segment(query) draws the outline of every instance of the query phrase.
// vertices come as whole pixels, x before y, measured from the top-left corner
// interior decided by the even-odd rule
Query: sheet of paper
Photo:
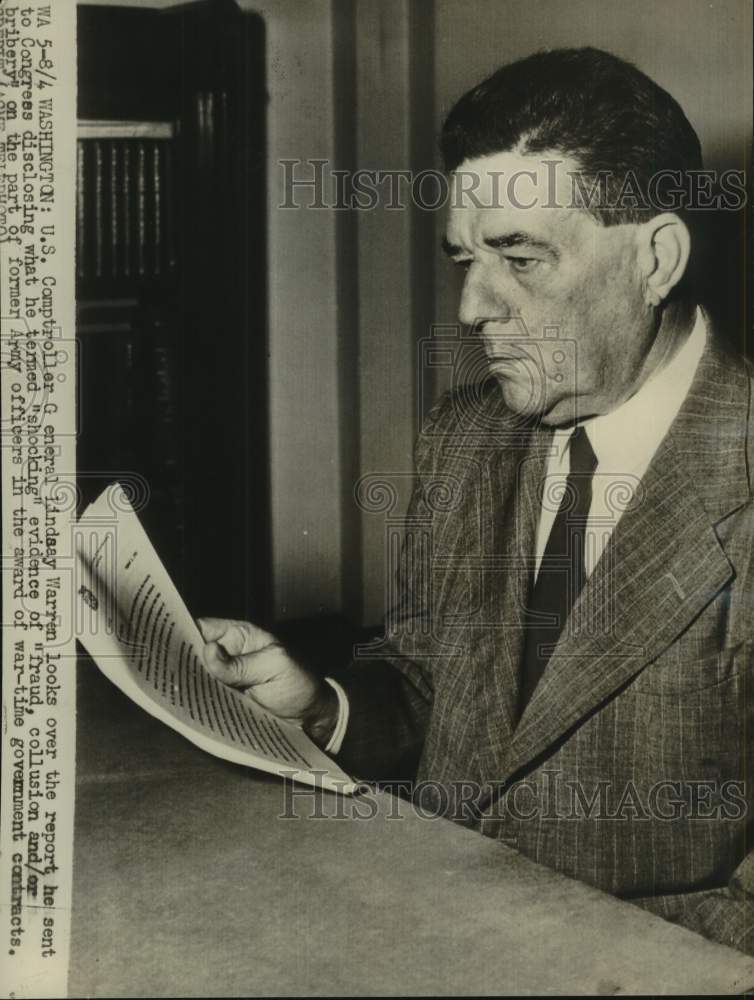
[[[202,665],[202,636],[121,488],[115,483],[87,508],[77,525],[78,582],[77,591],[78,637],[104,674],[138,705],[207,752],[224,759],[347,794],[355,790],[354,782],[308,738],[300,727],[273,716],[247,696],[218,682]]]

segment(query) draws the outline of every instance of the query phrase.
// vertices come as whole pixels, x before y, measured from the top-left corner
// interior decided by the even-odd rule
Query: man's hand
[[[208,671],[224,684],[242,691],[262,707],[281,718],[301,725],[314,742],[323,748],[327,743],[337,723],[338,698],[331,686],[295,662],[271,634],[247,622],[214,618],[201,618],[196,621],[205,640],[204,659]]]

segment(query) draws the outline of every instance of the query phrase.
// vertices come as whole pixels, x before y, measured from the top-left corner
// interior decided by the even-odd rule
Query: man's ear
[[[687,267],[691,246],[690,234],[686,225],[678,215],[671,213],[663,213],[640,225],[637,231],[637,258],[647,306],[659,306],[667,297],[672,289],[681,279]]]

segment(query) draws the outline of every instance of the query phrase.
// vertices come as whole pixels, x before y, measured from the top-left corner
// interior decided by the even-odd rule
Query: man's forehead
[[[446,237],[447,243],[461,246],[471,243],[479,243],[507,232],[527,233],[544,240],[568,239],[568,233],[585,221],[585,213],[573,207],[572,194],[573,176],[580,169],[575,161],[557,153],[520,154],[515,150],[464,161],[451,176],[451,195]]]
[[[540,205],[568,204],[573,185],[573,177],[581,170],[576,160],[554,150],[535,153],[523,153],[516,150],[509,150],[463,161],[451,174],[451,204],[460,207],[477,207],[481,204],[491,207],[522,206],[535,202]]]

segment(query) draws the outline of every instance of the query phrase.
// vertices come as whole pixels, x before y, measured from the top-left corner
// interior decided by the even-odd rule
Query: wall
[[[275,617],[286,618],[340,608],[343,599],[342,564],[342,519],[338,508],[341,489],[338,312],[336,261],[336,214],[327,210],[281,210],[284,199],[281,159],[335,159],[333,20],[330,0],[258,0],[241,4],[263,15],[267,27],[269,227],[269,359],[271,490]]]
[[[410,487],[413,441],[418,427],[414,356],[422,317],[432,312],[433,221],[413,211],[391,212],[382,203],[371,213],[312,208],[309,192],[302,191],[300,209],[280,209],[285,197],[282,159],[326,159],[334,169],[415,167],[431,157],[431,121],[421,97],[431,94],[431,5],[411,5],[405,1],[243,0],[243,6],[260,12],[267,22],[269,111],[270,369],[274,591],[276,614],[282,618],[341,611],[354,621],[375,622],[384,614],[386,570],[386,516],[403,512]],[[365,510],[355,499],[355,486],[366,478],[381,481],[396,496],[389,510]],[[422,36],[429,50],[423,59],[416,57],[416,39]],[[304,165],[296,176],[312,176]]]

